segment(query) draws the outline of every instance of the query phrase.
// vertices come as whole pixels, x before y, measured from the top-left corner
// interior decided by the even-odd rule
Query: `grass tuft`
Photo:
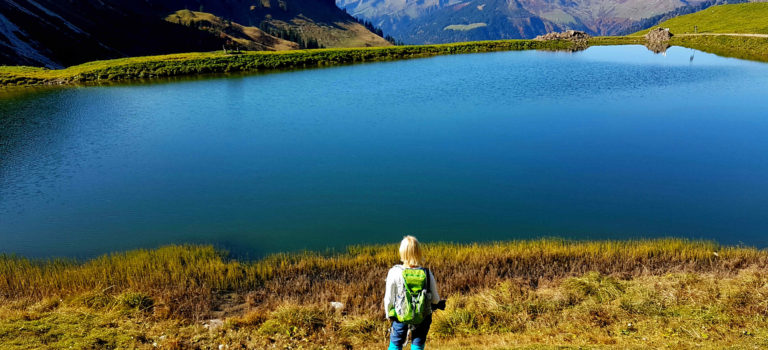
[[[285,335],[289,337],[304,337],[315,334],[326,325],[326,321],[329,317],[328,312],[317,307],[313,306],[301,306],[290,305],[280,307],[271,314],[268,319],[264,321],[258,329],[258,332],[263,335]]]
[[[145,294],[138,292],[130,292],[130,291],[122,294],[117,298],[121,306],[128,310],[131,310],[143,312],[152,311],[154,304],[154,300],[149,296]]]

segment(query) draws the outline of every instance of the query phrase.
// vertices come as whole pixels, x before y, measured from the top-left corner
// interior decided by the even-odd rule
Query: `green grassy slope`
[[[768,38],[747,37],[716,35],[702,35],[682,36],[678,35],[671,39],[670,44],[698,50],[726,57],[730,57],[748,60],[768,62]]]
[[[768,3],[746,3],[742,4],[734,4],[714,6],[699,12],[694,13],[673,18],[663,22],[654,27],[670,28],[670,31],[674,34],[694,33],[694,26],[698,26],[698,33],[741,33],[768,34]],[[635,33],[634,35],[645,35],[650,29]]]

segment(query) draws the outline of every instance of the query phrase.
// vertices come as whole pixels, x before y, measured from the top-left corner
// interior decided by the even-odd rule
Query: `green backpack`
[[[398,288],[398,292],[395,297],[394,308],[390,312],[390,316],[395,316],[399,322],[413,325],[420,324],[425,318],[431,314],[431,299],[429,270],[425,268],[403,268],[402,273],[405,284],[402,288]]]

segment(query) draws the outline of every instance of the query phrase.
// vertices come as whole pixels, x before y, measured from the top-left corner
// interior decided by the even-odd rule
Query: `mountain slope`
[[[208,32],[223,39],[227,40],[227,46],[231,46],[241,48],[248,50],[266,50],[271,51],[296,49],[300,48],[299,43],[283,39],[268,33],[259,28],[250,26],[244,26],[235,22],[229,21],[209,13],[186,10],[180,10],[164,18],[168,22],[173,23]]]
[[[385,46],[389,43],[367,30],[350,16],[337,8],[332,0],[159,0],[149,1],[127,0],[84,0],[72,1],[50,0],[3,0],[0,4],[0,64],[61,67],[99,59],[193,51],[208,51],[218,49],[230,38],[216,31],[166,21],[165,17],[185,9],[208,13],[231,25],[230,21],[244,28],[266,26],[284,27],[301,33],[301,41],[313,40],[326,47],[353,45],[362,46]],[[274,42],[274,38],[248,29],[254,36],[247,40],[257,42],[261,39]],[[264,45],[276,50],[292,45],[272,45],[267,41]]]
[[[623,34],[636,23],[684,8],[699,9],[701,4],[710,5],[719,0],[510,0],[423,0],[415,1],[393,0],[337,0],[337,4],[351,14],[368,20],[396,38],[407,43],[433,43],[463,40],[481,40],[511,38],[530,38],[548,31],[570,29],[583,30],[594,35],[608,35]]]
[[[538,33],[561,30],[562,26],[534,14],[515,3],[480,1],[470,1],[454,5],[435,9],[428,13],[426,17],[406,20],[397,27],[390,29],[398,38],[408,43],[434,43],[496,39],[510,39],[535,37]],[[386,25],[382,24],[383,30],[387,32]]]

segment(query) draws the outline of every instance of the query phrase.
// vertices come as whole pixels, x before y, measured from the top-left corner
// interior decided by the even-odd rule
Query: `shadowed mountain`
[[[148,1],[124,0],[86,0],[70,1],[48,0],[5,0],[0,3],[0,64],[57,67],[68,66],[94,60],[122,57],[220,49],[228,41],[234,41],[246,48],[271,50],[297,48],[309,42],[326,47],[357,46],[386,46],[390,44],[361,25],[329,0],[170,0]],[[192,10],[197,12],[196,18],[169,18],[181,10]],[[287,32],[294,33],[290,40],[277,36]]]
[[[302,46],[297,41],[301,41],[301,38],[293,38],[295,41],[287,40],[270,34],[259,28],[251,26],[245,26],[213,15],[209,13],[186,10],[180,10],[164,18],[166,21],[192,28],[196,28],[200,30],[205,31],[228,41],[228,46],[234,46],[243,48],[249,50],[286,50],[297,49]]]

